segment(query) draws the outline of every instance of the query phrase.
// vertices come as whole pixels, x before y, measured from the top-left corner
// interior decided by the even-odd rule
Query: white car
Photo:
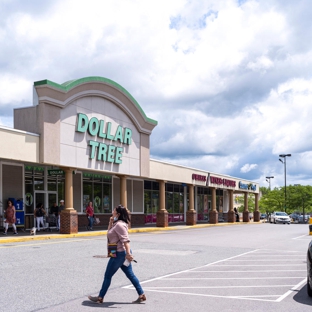
[[[287,213],[283,212],[273,212],[270,217],[269,221],[271,222],[269,223],[277,223],[290,224],[291,220]]]

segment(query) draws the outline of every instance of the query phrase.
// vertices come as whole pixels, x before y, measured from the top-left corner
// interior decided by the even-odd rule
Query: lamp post
[[[284,159],[282,160],[280,159],[278,160],[284,164],[284,172],[285,188],[285,195],[284,210],[286,213],[286,157],[291,157],[291,154],[281,154],[278,156]]]
[[[274,178],[274,176],[270,176],[265,178],[267,179],[266,180],[269,184],[269,188],[271,191],[271,180],[269,179]]]

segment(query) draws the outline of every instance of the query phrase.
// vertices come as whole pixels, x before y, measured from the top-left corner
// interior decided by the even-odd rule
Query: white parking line
[[[180,271],[166,275],[155,278],[141,282],[141,284],[150,282],[166,278],[167,277],[183,273],[193,271],[197,269],[213,265],[221,262],[226,261],[230,259],[232,259],[240,256],[243,255],[255,252],[259,249],[251,251],[242,254],[240,255],[235,256],[221,260],[216,261],[209,264],[194,268],[181,271]],[[125,286],[122,288],[129,288],[133,286],[131,285],[127,285],[129,286]]]
[[[262,261],[266,262],[279,261],[288,261],[286,262],[292,261],[296,261],[297,263],[298,259],[271,259],[272,258],[264,260],[258,259],[260,260],[256,259],[258,260],[253,259],[247,260],[249,259],[244,259],[236,260],[238,259],[229,260],[227,260],[232,262],[237,261],[235,262],[239,261],[237,262],[250,261],[254,261],[252,262],[257,261],[257,262]],[[306,259],[301,259],[304,260]]]
[[[219,295],[199,294],[195,293],[179,292],[172,291],[154,290],[148,290],[150,291],[163,293],[172,294],[177,294],[194,296],[209,297],[227,299],[235,299],[248,300],[261,301],[272,302],[276,302],[276,300],[272,300],[260,299],[257,298],[279,297],[281,295],[267,295],[251,296],[253,297],[247,296],[229,296]]]
[[[198,272],[202,272],[219,273],[257,273],[262,272],[260,273],[267,272],[306,272],[306,270],[260,270],[262,271],[257,270],[253,270],[239,271],[235,271],[231,270],[231,271],[226,270],[222,271],[215,271],[213,270],[209,271],[207,270],[203,271],[199,270],[201,271],[195,271]],[[185,272],[187,273],[191,273],[193,274],[195,272]]]
[[[288,285],[284,284],[286,285],[264,285],[258,286],[260,285],[250,286],[225,286],[205,286],[195,287],[191,287],[193,289],[216,289],[235,288],[233,289],[240,288],[256,288],[283,287],[292,287],[293,285],[294,284]],[[167,286],[154,286],[156,287],[150,286],[152,287],[144,287],[144,289],[190,289],[190,288],[189,286],[183,287],[185,286],[177,286],[173,287]]]
[[[306,284],[306,276],[301,282],[296,285],[290,290],[276,300],[278,302],[280,302],[293,292],[298,290],[298,288],[302,286],[305,282]]]
[[[196,277],[196,280],[250,280],[250,277],[236,278],[224,278],[220,277],[212,278],[208,278]],[[302,276],[298,277],[299,276],[294,277],[292,276],[290,277],[252,277],[252,280],[259,280],[278,279],[295,279],[302,278]],[[164,278],[162,279],[167,281],[170,280],[194,280],[194,276],[193,278]]]
[[[300,238],[310,236],[308,235],[303,235],[299,236],[291,239],[299,239]]]
[[[213,266],[225,267],[228,266],[232,267],[236,266],[240,267],[244,266],[245,267],[249,266],[252,267],[258,267],[262,266],[269,267],[283,267],[281,266],[289,267],[289,265],[287,264],[279,264],[275,265],[267,264],[247,264],[249,265],[245,264],[244,265],[240,264],[228,264],[230,265],[222,264],[217,264]],[[305,263],[300,263],[302,264],[290,264],[293,266],[301,266]]]
[[[158,280],[158,286],[146,285],[144,287],[147,291],[194,296],[229,299],[252,300],[267,302],[280,302],[303,285],[306,280],[305,270],[301,268],[306,265],[305,262],[289,264],[289,258],[285,264],[265,264],[266,261],[274,261],[275,254],[271,252],[265,255],[268,257],[273,256],[268,260],[255,259],[251,260],[244,260],[241,258],[255,257],[263,252],[263,250],[255,250],[214,262],[198,267],[169,274],[144,281],[140,284],[152,283]],[[242,283],[246,285],[233,285],[225,286],[220,283],[216,285],[191,286],[187,284],[182,285],[183,281],[194,281],[194,277],[179,277],[180,274],[193,273],[249,273],[252,272],[264,275],[269,275],[273,273],[283,272],[288,275],[289,272],[300,272],[300,276],[296,275],[275,277],[271,276],[250,277],[200,277],[195,279],[209,282],[210,281],[229,280],[233,281],[245,281],[255,280],[268,281],[267,285],[249,285],[243,282]],[[217,290],[234,289],[241,289],[242,291],[245,289],[259,289],[260,293],[252,295],[248,294],[244,295],[224,295],[201,293],[196,293],[179,291],[187,288],[190,291],[197,289]],[[250,267],[250,269],[233,271],[222,270],[221,267],[229,268],[238,267]],[[182,286],[166,286],[171,281],[181,281]],[[233,264],[234,261],[251,261],[255,264]],[[266,295],[260,294],[268,288],[273,289]],[[294,270],[289,270],[289,265],[294,266],[302,266]],[[132,285],[127,285],[122,288],[134,289]],[[282,285],[281,283],[287,279],[289,283]],[[294,286],[291,281],[297,282],[301,280],[298,284]],[[286,291],[283,295],[279,293],[284,289]],[[282,259],[275,259],[278,262],[285,261]],[[285,253],[284,256],[289,256],[289,253]],[[292,253],[292,256],[301,256],[297,255]],[[298,260],[292,259],[292,261],[298,262]],[[265,270],[261,270],[261,267],[265,267]],[[214,267],[219,271],[213,271]],[[163,280],[163,286],[159,284]],[[275,284],[269,284],[271,280]],[[229,265],[224,262],[231,262]]]

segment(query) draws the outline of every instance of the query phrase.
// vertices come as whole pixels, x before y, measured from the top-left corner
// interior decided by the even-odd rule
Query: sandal
[[[99,297],[88,296],[88,299],[95,303],[102,304],[103,302],[103,298]]]
[[[143,294],[139,296],[137,300],[136,300],[131,303],[137,304],[142,303],[144,301],[146,301],[146,297],[145,294]]]

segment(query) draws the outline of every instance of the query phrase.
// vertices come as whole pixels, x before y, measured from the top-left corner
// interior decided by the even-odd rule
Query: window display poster
[[[90,199],[89,195],[83,195],[83,206],[85,210],[86,208],[87,207],[90,200],[89,197]]]

